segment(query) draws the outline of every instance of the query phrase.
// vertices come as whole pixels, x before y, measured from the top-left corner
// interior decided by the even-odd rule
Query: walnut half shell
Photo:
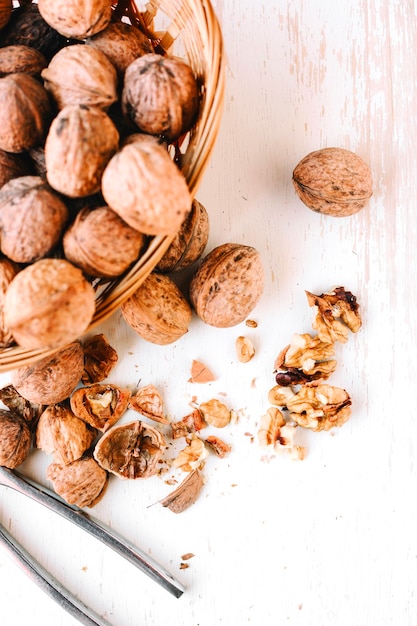
[[[75,415],[98,430],[105,432],[118,421],[128,408],[131,392],[111,384],[103,384],[97,383],[85,387],[81,387],[75,390],[70,399],[71,409]]]

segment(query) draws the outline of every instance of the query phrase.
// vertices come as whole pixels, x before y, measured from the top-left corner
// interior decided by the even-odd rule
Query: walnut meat
[[[191,208],[192,199],[184,177],[170,157],[166,149],[150,139],[141,141],[135,141],[126,145],[112,157],[104,171],[102,179],[102,193],[107,204],[131,227],[147,235],[162,235],[175,234],[178,230]]]
[[[131,392],[125,389],[119,388],[117,385],[97,383],[76,389],[72,394],[70,400],[71,409],[75,415],[96,429],[105,432],[117,422],[128,409]]]
[[[84,368],[84,352],[80,341],[75,341],[50,356],[45,357],[33,364],[15,369],[12,373],[12,384],[22,397],[31,402],[43,405],[56,404],[69,397],[80,381]]]
[[[14,345],[14,339],[12,334],[7,327],[4,320],[4,300],[6,292],[11,282],[18,272],[20,268],[14,263],[6,258],[0,258],[0,349]]]
[[[231,243],[227,243],[214,248],[203,260],[199,268],[192,278],[189,291],[191,303],[197,314],[205,323],[217,327],[230,327],[242,322],[257,303],[262,295],[264,284],[264,272],[259,253],[253,247]]]
[[[73,341],[82,335],[92,320],[95,310],[95,291],[79,269],[63,259],[42,259],[26,267],[17,274],[8,287],[4,301],[4,323],[13,335],[17,343],[23,347],[30,349],[49,347],[58,349]]]
[[[103,496],[108,483],[108,475],[106,471],[101,468],[93,458],[87,456],[66,465],[55,463],[50,464],[46,471],[46,476],[52,483],[54,491],[70,504],[80,507],[91,507],[98,503]]]
[[[190,306],[177,286],[168,276],[151,273],[129,299],[124,302],[121,306],[122,315],[127,324],[144,339],[155,344],[166,345],[175,342],[188,332],[188,328],[192,315]]]
[[[338,217],[349,216],[358,212],[368,204],[373,192],[373,183],[371,169],[358,155],[348,150],[337,148],[327,148],[310,153],[300,161],[293,171],[293,182],[297,195],[307,207],[317,212]]]
[[[111,19],[111,0],[105,0],[65,0],[65,2],[59,2],[56,0],[38,0],[39,11],[44,20],[53,28],[65,37],[82,40],[102,30],[107,26]]]
[[[207,211],[203,205],[198,201],[195,198],[192,203],[191,210],[162,258],[157,265],[157,270],[161,272],[170,272],[183,270],[191,265],[199,259],[203,253],[208,241],[209,233],[209,219]]]
[[[27,457],[29,453],[32,439],[29,424],[20,416],[12,411],[0,409],[0,466],[4,466],[13,469],[22,463]]]
[[[275,376],[277,384],[284,386],[302,384],[320,379],[327,379],[336,369],[337,361],[329,358],[335,354],[334,343],[323,341],[317,336],[314,337],[307,333],[301,334],[295,333],[291,339],[291,343],[283,349],[275,361]]]
[[[122,108],[125,116],[135,124],[142,132],[163,137],[167,142],[173,142],[190,129],[196,120],[199,107],[199,91],[197,82],[190,66],[181,60],[151,53],[142,56],[131,63],[125,73],[122,95]]]
[[[320,295],[316,295],[306,291],[308,304],[312,307],[315,312],[315,318],[312,324],[313,328],[317,330],[318,336],[324,342],[333,342],[338,341],[345,344],[348,340],[349,330],[354,333],[358,332],[362,325],[357,298],[350,291],[346,291],[344,287],[338,287],[331,291]]]
[[[69,105],[61,110],[52,122],[45,143],[45,159],[47,180],[54,189],[72,198],[89,196],[100,191],[102,174],[107,164],[118,148],[119,136],[117,129],[105,112],[97,108],[77,105]]]
[[[41,75],[44,81],[45,88],[51,93],[57,105],[61,109],[68,105],[77,105],[96,106],[106,111],[117,98],[117,76],[115,68],[103,52],[82,44],[78,44],[63,48],[53,57],[48,66],[43,70]]]
[[[53,250],[60,240],[68,219],[68,209],[61,199],[45,182],[42,178],[35,176],[26,176],[13,179],[4,185],[0,190],[0,230],[1,234],[0,247],[3,254],[16,263],[31,263],[47,255]]]
[[[42,53],[35,49],[24,45],[13,45],[0,48],[0,76],[16,73],[25,73],[36,77],[40,76],[41,72],[48,64],[46,59]]]
[[[19,153],[28,150],[41,142],[46,134],[50,118],[51,109],[48,95],[45,89],[38,80],[28,74],[20,73],[14,73],[0,78],[0,100],[2,104],[0,108],[0,149],[13,153]]]
[[[135,421],[127,424],[113,426],[99,440],[94,449],[94,457],[102,468],[122,478],[129,479],[147,478],[154,475],[158,469],[158,463],[162,456],[165,443],[163,436],[158,430],[140,421]]]
[[[104,206],[93,209],[85,208],[79,211],[74,221],[66,231],[63,238],[63,246],[65,257],[80,268],[87,274],[97,277],[111,278],[119,276],[131,266],[138,258],[146,242],[145,236],[129,226],[109,207]]]

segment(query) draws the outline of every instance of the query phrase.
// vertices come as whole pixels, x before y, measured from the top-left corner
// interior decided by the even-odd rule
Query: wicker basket
[[[193,198],[200,183],[213,149],[220,125],[224,99],[225,71],[222,34],[216,16],[209,0],[149,0],[144,9],[140,9],[145,3],[121,0],[114,9],[116,18],[127,20],[139,27],[153,42],[157,52],[172,54],[188,62],[192,68],[201,86],[201,103],[199,119],[190,133],[176,147],[183,172]],[[95,314],[86,332],[90,331],[107,318],[136,290],[156,266],[172,241],[172,236],[156,236],[151,241],[146,251],[131,269],[122,277],[107,283],[104,288],[97,289]],[[52,349],[29,350],[16,346],[0,349],[0,372],[30,364],[56,351]]]

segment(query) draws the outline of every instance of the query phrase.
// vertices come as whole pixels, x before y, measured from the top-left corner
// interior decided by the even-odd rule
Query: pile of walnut
[[[0,390],[0,399],[6,408],[0,410],[0,465],[13,469],[24,463],[34,446],[52,456],[52,463],[48,466],[46,474],[56,492],[69,503],[81,507],[92,507],[102,498],[111,473],[123,479],[144,479],[163,473],[161,469],[165,464],[186,472],[187,476],[174,491],[161,501],[162,505],[179,514],[195,502],[203,486],[202,466],[210,451],[223,459],[230,451],[230,446],[216,436],[211,435],[203,439],[197,433],[209,425],[219,429],[227,426],[232,418],[232,412],[226,405],[215,399],[193,406],[193,410],[179,421],[169,422],[165,414],[162,397],[154,385],[146,385],[133,392],[105,382],[118,359],[117,353],[102,333],[91,337],[83,343],[76,341],[52,357],[47,358],[30,367],[22,367],[12,373],[12,383]],[[172,440],[184,438],[185,446],[174,459],[165,458],[168,438]],[[143,418],[119,424],[120,419],[128,409],[138,412]],[[162,434],[162,426],[169,434]],[[153,420],[159,427],[150,424]]]
[[[315,317],[312,325],[317,334],[294,334],[290,344],[281,351],[275,362],[275,379],[277,384],[269,391],[268,398],[271,406],[262,418],[258,434],[259,443],[263,446],[271,446],[275,451],[289,453],[292,458],[303,459],[305,455],[304,447],[295,445],[294,438],[297,427],[302,427],[316,432],[342,426],[349,419],[351,412],[351,398],[345,389],[329,385],[325,382],[335,370],[337,362],[334,358],[336,342],[344,343],[348,341],[349,331],[356,333],[362,325],[357,298],[343,287],[338,287],[330,292],[316,295],[306,291],[308,303],[315,310]]]
[[[220,245],[208,254],[182,293],[171,274],[200,261],[209,238],[209,222],[206,208],[191,196],[181,169],[181,144],[198,119],[202,89],[189,64],[159,51],[158,42],[148,38],[138,27],[132,1],[40,0],[36,3],[22,1],[12,12],[12,0],[2,0],[0,15],[0,243],[0,348],[18,345],[26,349],[61,348],[83,336],[94,314],[97,290],[124,274],[146,251],[151,236],[172,235],[173,241],[154,271],[122,307],[123,318],[143,339],[162,345],[174,342],[187,332],[193,309],[205,323],[224,328],[240,323],[257,302],[263,290],[264,275],[258,252],[253,247],[230,243]]]

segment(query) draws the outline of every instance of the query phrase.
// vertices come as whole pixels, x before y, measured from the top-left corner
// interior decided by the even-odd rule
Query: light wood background
[[[161,478],[130,482],[112,479],[106,496],[91,512],[163,563],[188,589],[180,599],[174,599],[122,559],[53,514],[11,492],[0,490],[0,520],[57,578],[115,626],[284,626],[412,626],[417,620],[417,534],[415,508],[417,471],[416,364],[416,130],[417,74],[415,49],[417,12],[416,2],[380,0],[264,0],[213,0],[224,34],[227,58],[227,93],[221,132],[198,197],[208,210],[212,221],[208,250],[226,241],[254,245],[262,255],[266,276],[265,295],[251,315],[259,328],[212,329],[194,317],[188,335],[168,348],[150,345],[137,338],[117,314],[101,328],[122,357],[110,381],[129,386],[152,383],[161,389],[170,419],[179,419],[188,412],[192,395],[203,401],[217,396],[239,412],[240,420],[219,434],[233,446],[228,459],[209,458],[204,469],[206,484],[198,503],[178,516],[155,503],[172,490]],[[342,284],[359,298],[364,327],[337,351],[339,366],[331,380],[349,391],[353,399],[352,418],[343,428],[327,433],[300,432],[299,439],[308,451],[304,462],[290,461],[258,446],[256,435],[261,417],[268,407],[267,394],[273,383],[273,360],[294,332],[309,332],[312,318],[303,290],[320,293]],[[291,183],[292,168],[309,152],[330,145],[354,150],[370,164],[374,175],[374,195],[368,207],[353,217],[339,219],[321,216],[307,209],[296,197]],[[35,626],[76,626],[69,616],[37,589],[5,555],[0,553],[1,624],[29,623]],[[218,380],[206,386],[188,384],[192,359],[202,359],[215,373]],[[237,363],[233,341],[241,333],[253,339],[257,356],[248,364]],[[25,471],[42,482],[49,459],[39,451],[25,465]],[[180,569],[183,554],[194,553],[186,569]]]

